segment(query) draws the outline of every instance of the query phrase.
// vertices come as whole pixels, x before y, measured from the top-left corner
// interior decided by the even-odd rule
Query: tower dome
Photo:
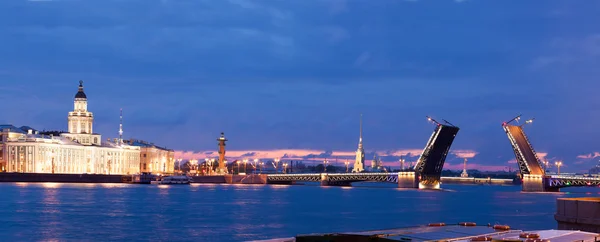
[[[80,83],[79,86],[78,91],[75,96],[76,99],[87,99],[87,97],[85,93],[84,92],[83,85],[83,81],[80,80],[79,83]]]

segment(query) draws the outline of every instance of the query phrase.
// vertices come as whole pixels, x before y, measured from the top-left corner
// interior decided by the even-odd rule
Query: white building
[[[112,142],[110,140],[102,141],[100,134],[93,133],[93,114],[87,110],[87,97],[83,89],[83,82],[81,80],[74,102],[74,110],[68,114],[68,133],[57,133],[53,134],[41,133],[28,127],[17,128],[11,125],[0,125],[0,169],[4,172],[41,173],[108,174],[132,174],[140,172],[140,147],[128,145],[117,139]]]

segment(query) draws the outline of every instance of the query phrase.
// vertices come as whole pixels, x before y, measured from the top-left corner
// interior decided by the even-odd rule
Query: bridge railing
[[[598,177],[591,177],[575,176],[571,176],[553,175],[548,176],[551,178],[560,179],[572,179],[585,180],[596,181],[600,180],[600,178]]]
[[[279,174],[267,174],[267,176],[276,177],[284,177],[303,176],[319,176],[323,175],[332,176],[360,176],[381,175],[398,175],[397,171],[392,173],[299,173]]]
[[[319,176],[322,174],[320,173],[292,173],[288,174],[267,174],[268,177],[283,177],[300,176]]]

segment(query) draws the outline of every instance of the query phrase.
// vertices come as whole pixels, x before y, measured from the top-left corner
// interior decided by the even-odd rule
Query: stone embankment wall
[[[557,198],[557,210],[555,216],[555,218],[558,223],[558,229],[569,230],[578,230],[596,233],[600,233],[600,197],[592,197],[588,198]]]
[[[0,182],[46,182],[69,183],[123,183],[123,175],[112,175],[90,174],[57,174],[35,173],[0,173]]]

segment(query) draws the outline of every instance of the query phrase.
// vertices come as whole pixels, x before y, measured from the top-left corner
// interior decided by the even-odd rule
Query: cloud
[[[537,157],[541,160],[543,160],[547,157],[548,153],[546,152],[536,152]]]
[[[330,151],[311,149],[275,149],[273,150],[232,150],[226,152],[226,159],[230,161],[246,159],[252,160],[256,159],[265,160],[271,160],[277,158],[283,161],[290,160],[299,160],[311,163],[318,163],[322,162],[326,159],[333,163],[338,161],[338,165],[342,165],[345,160],[353,163],[355,156],[355,151]],[[368,155],[376,154],[379,159],[381,159],[384,166],[395,167],[400,167],[399,157],[414,158],[410,160],[406,160],[405,167],[413,166],[422,151],[417,149],[401,149],[399,150],[366,152],[365,165],[370,165],[372,158]],[[463,166],[463,162],[455,163],[447,162],[457,158],[466,158],[464,157],[474,158],[478,152],[470,150],[461,150],[456,152],[452,152],[446,160],[444,169],[460,170]],[[186,151],[176,151],[174,156],[185,160],[194,159],[202,160],[206,158],[217,158],[219,154],[215,151],[202,151],[198,152]],[[474,162],[467,162],[468,169],[476,169],[486,171],[496,171],[505,170],[507,166],[501,165],[487,165]]]
[[[366,62],[371,58],[371,53],[369,51],[365,51],[361,53],[355,61],[354,65],[356,66],[360,66],[364,64]]]
[[[531,68],[535,70],[539,70],[543,68],[560,67],[575,65],[581,65],[597,63],[600,56],[600,33],[593,33],[583,37],[577,36],[558,37],[546,42],[547,44],[543,47],[545,53],[535,58],[532,63]]]
[[[403,149],[399,150],[396,150],[391,152],[380,152],[377,154],[382,155],[388,155],[396,157],[404,156],[405,157],[417,157],[421,155],[423,151],[423,149]]]
[[[487,165],[467,162],[467,169],[474,169],[482,171],[503,171],[508,170],[508,166],[494,165]],[[461,163],[450,163],[446,162],[444,165],[444,169],[455,170],[463,170],[465,164]]]
[[[450,152],[455,155],[459,158],[474,158],[478,153],[472,150],[454,150]]]
[[[322,160],[325,158],[330,159],[350,159],[354,160],[356,155],[355,151],[330,151],[306,149],[275,149],[271,150],[230,150],[226,151],[226,157],[229,159],[270,159],[279,158],[283,160],[295,160],[299,159],[310,160]],[[366,156],[374,154],[384,160],[388,160],[392,159],[397,160],[400,156],[409,157],[418,157],[423,150],[411,149],[402,149],[402,150],[366,152]],[[175,151],[176,158],[189,159],[195,159],[216,158],[218,155],[216,151]],[[372,158],[370,157],[366,157],[366,162]]]
[[[579,155],[575,158],[582,159],[592,159],[598,157],[600,157],[600,152],[595,152],[591,153],[582,155]]]

